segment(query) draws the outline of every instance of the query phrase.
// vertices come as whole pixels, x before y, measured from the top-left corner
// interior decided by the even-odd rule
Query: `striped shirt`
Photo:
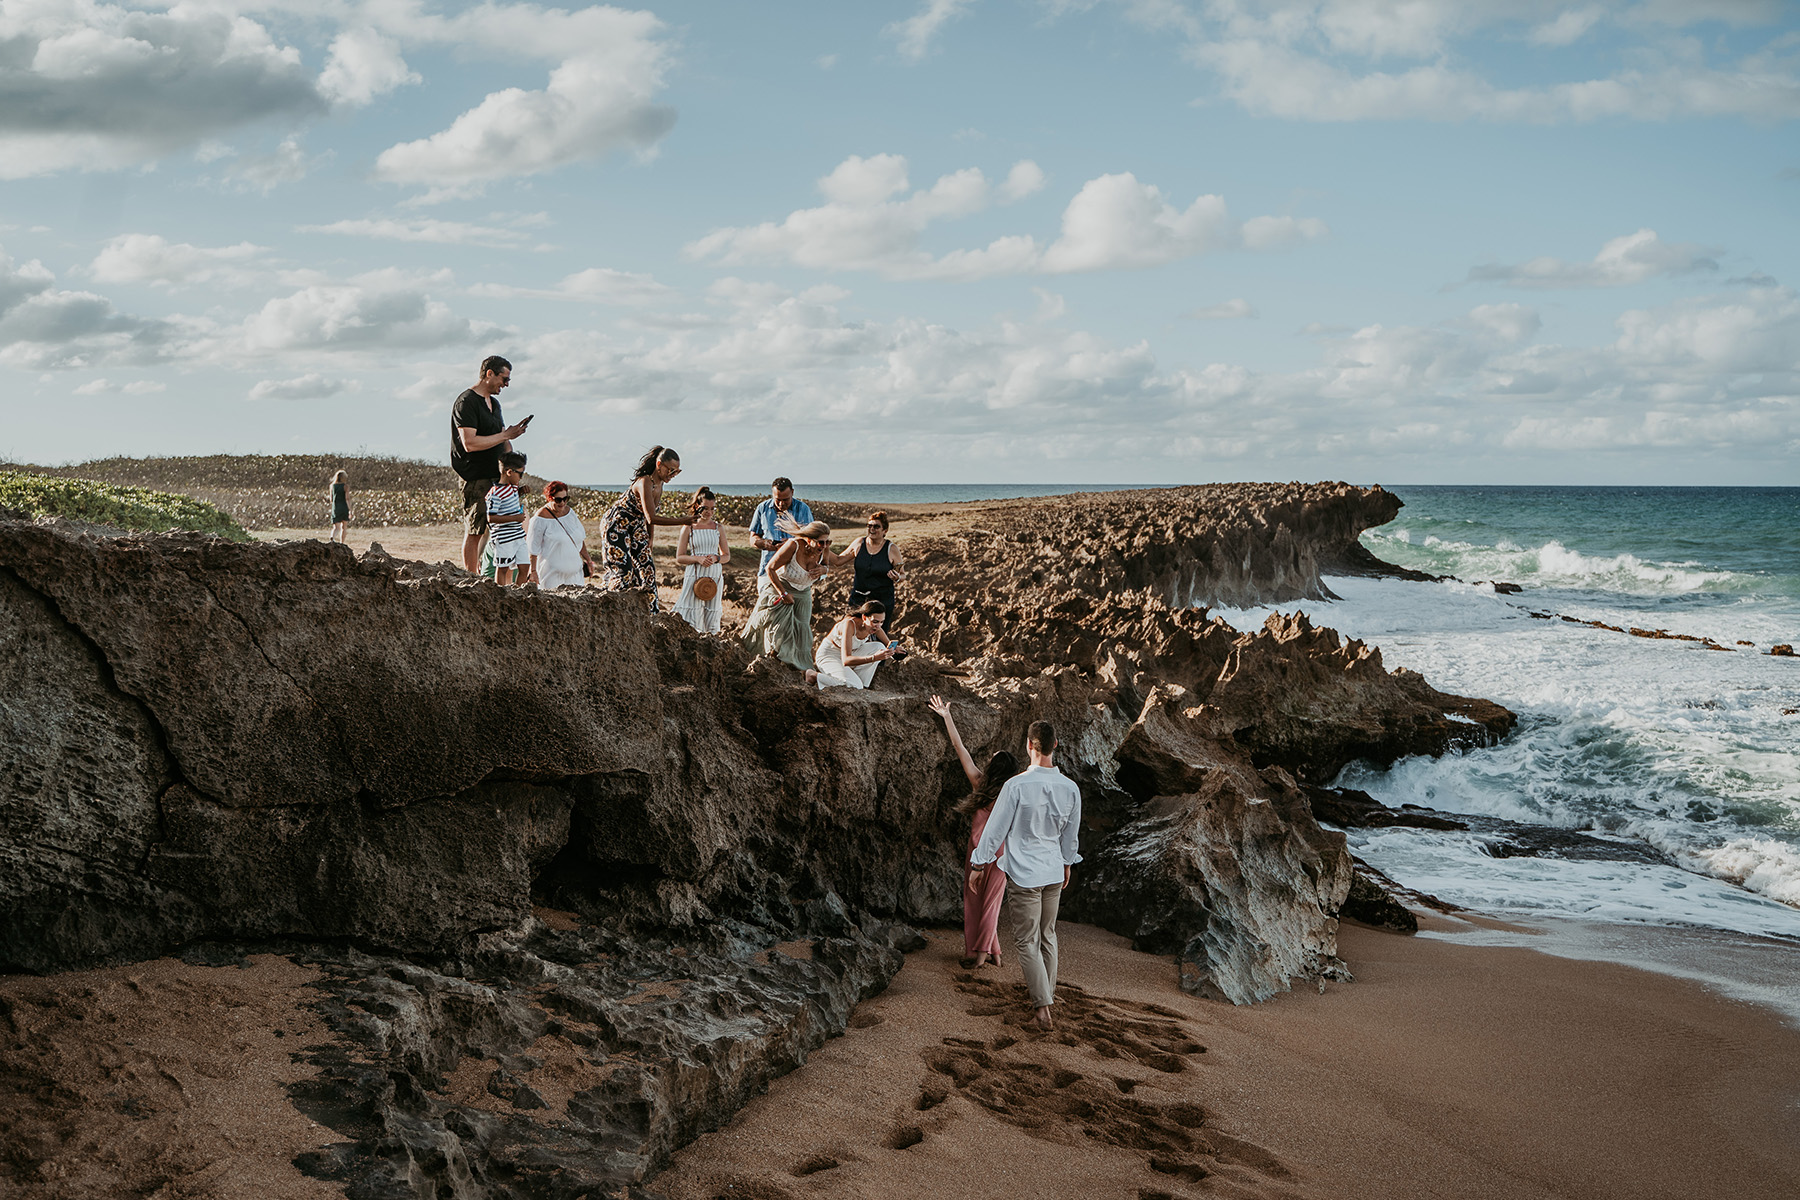
[[[523,515],[523,508],[518,487],[512,485],[500,484],[491,488],[486,497],[487,512],[491,516]],[[527,534],[523,521],[494,523],[490,521],[491,537],[494,542],[511,543],[526,538]]]

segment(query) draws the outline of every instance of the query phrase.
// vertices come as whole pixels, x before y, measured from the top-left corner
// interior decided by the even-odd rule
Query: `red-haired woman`
[[[570,501],[568,484],[554,479],[543,487],[545,502],[531,520],[527,541],[530,566],[526,579],[544,590],[567,586],[585,587],[585,575],[593,571],[593,563],[586,545],[584,526],[574,512]]]
[[[954,807],[953,813],[973,819],[965,860],[964,899],[965,919],[965,943],[964,966],[1001,965],[1001,950],[997,927],[1008,881],[1002,871],[984,871],[977,875],[970,872],[968,858],[980,841],[1002,785],[1021,771],[1015,756],[1007,751],[997,751],[990,757],[985,770],[978,771],[957,730],[949,705],[940,696],[932,695],[928,703],[932,711],[941,717],[972,791]]]

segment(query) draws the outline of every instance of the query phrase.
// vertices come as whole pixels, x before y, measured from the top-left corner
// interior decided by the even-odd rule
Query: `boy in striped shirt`
[[[501,470],[500,481],[487,492],[486,505],[490,535],[490,547],[497,585],[505,586],[512,583],[514,571],[518,567],[519,581],[523,582],[525,571],[521,563],[527,543],[523,505],[519,488],[527,461],[526,455],[507,451],[499,456]]]

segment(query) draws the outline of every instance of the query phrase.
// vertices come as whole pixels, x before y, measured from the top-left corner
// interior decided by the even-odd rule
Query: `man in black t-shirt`
[[[505,425],[497,394],[510,384],[511,363],[496,354],[481,361],[478,383],[458,396],[451,415],[451,467],[461,479],[464,519],[463,562],[470,574],[479,572],[481,545],[487,531],[486,495],[500,478],[499,454],[512,451],[512,440],[522,435],[529,420],[510,426]]]

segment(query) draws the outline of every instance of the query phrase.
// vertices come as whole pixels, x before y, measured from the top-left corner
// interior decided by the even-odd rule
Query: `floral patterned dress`
[[[635,490],[629,488],[604,513],[601,530],[603,561],[601,588],[610,591],[648,591],[652,613],[659,611],[650,524]]]

